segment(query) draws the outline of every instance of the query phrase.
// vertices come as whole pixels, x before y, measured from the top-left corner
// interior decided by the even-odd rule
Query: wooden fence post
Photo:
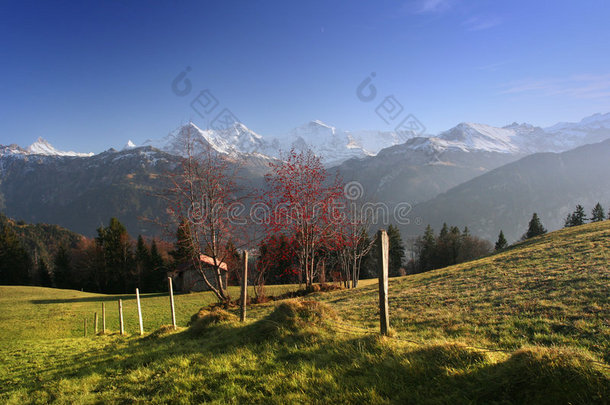
[[[105,308],[105,304],[103,301],[102,306],[102,333],[105,334],[106,332],[106,315]]]
[[[175,317],[175,311],[174,300],[173,291],[172,278],[168,277],[169,286],[170,300],[171,311],[172,323],[173,329],[175,330],[177,329]]]
[[[247,295],[248,279],[247,281],[248,273],[248,252],[244,250],[243,255],[243,271],[241,287],[241,301],[240,322],[244,322],[246,318],[246,309]]]
[[[98,314],[96,311],[94,314],[94,335],[97,335],[98,331]]]
[[[124,335],[124,331],[123,314],[123,310],[122,299],[119,299],[119,315],[120,331],[120,335]]]
[[[87,318],[84,318],[84,337],[87,337]]]
[[[380,331],[381,335],[387,336],[389,328],[388,296],[389,250],[389,244],[388,235],[384,229],[378,231],[379,250],[378,252],[379,274],[379,302],[380,324]]]
[[[139,322],[140,334],[142,336],[144,334],[142,317],[140,299],[139,290],[140,289],[136,288],[136,293],[137,305]]]

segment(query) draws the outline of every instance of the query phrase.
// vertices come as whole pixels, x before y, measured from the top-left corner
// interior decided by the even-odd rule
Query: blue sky
[[[159,138],[189,119],[204,128],[209,124],[189,106],[204,88],[219,102],[216,111],[226,107],[253,131],[276,136],[315,118],[344,129],[393,129],[375,114],[375,106],[391,94],[433,134],[466,120],[500,126],[516,121],[545,126],[561,121],[575,121],[596,112],[610,112],[610,1],[468,1],[464,0],[354,1],[313,0],[304,2],[272,1],[207,1],[189,2],[65,1],[51,2],[3,1],[0,7],[0,144],[16,143],[26,147],[40,135],[59,148],[98,152],[111,147],[122,147],[129,138],[139,144],[149,138]],[[369,103],[356,98],[356,88],[373,71],[377,97]],[[192,91],[181,97],[172,92],[172,81],[187,68]]]

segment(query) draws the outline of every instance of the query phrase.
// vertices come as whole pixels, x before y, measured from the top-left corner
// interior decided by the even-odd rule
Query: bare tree
[[[349,201],[346,208],[344,219],[342,222],[341,246],[339,250],[339,259],[340,265],[344,278],[344,285],[348,288],[357,288],[360,275],[360,271],[362,260],[368,253],[374,244],[374,240],[371,240],[368,236],[368,231],[371,220],[371,212],[363,209],[362,205],[354,201]]]
[[[235,229],[242,224],[235,220],[234,212],[230,212],[235,204],[239,204],[236,196],[237,190],[235,180],[237,169],[227,158],[218,154],[200,134],[196,134],[190,125],[180,134],[183,151],[178,171],[168,175],[168,184],[161,196],[166,202],[171,228],[177,230],[177,234],[182,235],[178,241],[181,249],[186,252],[194,269],[198,271],[207,287],[222,301],[229,301],[230,297],[227,291],[224,274],[226,268],[225,261],[231,253],[226,247],[231,239],[235,240]],[[202,255],[206,255],[210,259],[202,260]]]

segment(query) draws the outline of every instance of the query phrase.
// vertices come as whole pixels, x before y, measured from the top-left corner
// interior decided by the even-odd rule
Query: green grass
[[[118,330],[116,296],[27,287],[0,287],[0,403],[199,403],[538,403],[607,403],[610,396],[610,321],[608,254],[610,246],[610,221],[563,230],[520,244],[501,254],[428,273],[390,280],[391,338],[378,338],[377,294],[375,281],[366,281],[356,290],[314,294],[308,297],[326,305],[294,304],[277,308],[277,302],[250,307],[248,323],[242,325],[230,316],[215,316],[219,323],[207,321],[190,331],[185,324],[198,309],[214,300],[209,292],[176,296],[178,332],[149,333],[143,339],[136,335],[137,317],[133,296],[123,296],[128,338],[116,335],[82,338],[82,318],[101,311],[101,302],[106,301],[109,329]],[[170,322],[168,296],[144,295],[142,304],[146,331],[152,331]]]
[[[562,230],[534,240],[522,243],[505,252],[479,260],[417,275],[390,280],[391,327],[402,337],[423,341],[451,341],[500,349],[514,350],[525,345],[566,346],[585,351],[600,360],[610,364],[610,272],[608,268],[610,256],[610,221]],[[346,291],[320,298],[336,307],[346,321],[373,329],[377,326],[376,308],[377,287],[373,285],[356,294]]]
[[[24,287],[0,286],[0,341],[32,339],[53,339],[75,337],[82,337],[84,333],[83,319],[87,317],[88,327],[88,335],[94,335],[94,313],[98,312],[98,320],[99,331],[102,327],[102,302],[106,308],[106,326],[109,333],[117,333],[119,329],[118,300],[122,298],[125,328],[127,334],[139,334],[136,299],[135,295],[108,295],[89,293],[72,290],[51,289],[36,287]],[[168,292],[161,294],[141,294],[142,313],[145,330],[150,331],[171,323],[171,312]],[[210,292],[188,294],[175,294],[176,324],[185,326],[193,313],[203,306],[216,302],[215,296]],[[267,286],[267,295],[277,295],[299,288],[294,285]],[[229,287],[229,292],[232,297],[239,297],[239,287]],[[253,294],[253,289],[249,288],[249,294]]]

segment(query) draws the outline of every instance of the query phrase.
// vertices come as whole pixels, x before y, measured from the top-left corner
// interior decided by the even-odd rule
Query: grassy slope
[[[0,402],[143,402],[153,398],[159,402],[320,402],[523,403],[604,403],[610,395],[609,277],[610,222],[563,230],[522,244],[500,255],[423,274],[390,280],[391,323],[395,338],[381,339],[368,332],[377,328],[375,283],[367,283],[357,290],[313,295],[315,299],[326,302],[338,313],[341,320],[260,337],[261,326],[274,307],[271,303],[250,308],[248,325],[229,323],[209,328],[197,336],[185,332],[143,338],[113,336],[81,338],[83,316],[99,309],[101,300],[108,300],[109,328],[117,330],[115,297],[65,291],[18,287],[0,287]],[[144,300],[144,318],[149,330],[169,322],[167,296],[147,296]],[[190,315],[212,298],[207,293],[177,296],[178,323],[184,326]],[[128,331],[133,333],[137,327],[134,302],[126,298],[125,308]],[[505,350],[496,352],[478,350],[471,346]]]
[[[608,267],[610,256],[610,221],[600,223],[566,229],[522,243],[502,253],[479,260],[417,275],[392,280],[390,287],[391,326],[401,336],[414,340],[456,341],[496,348],[513,350],[527,344],[550,346],[563,345],[586,350],[610,364],[610,305],[610,272]],[[346,320],[371,328],[376,328],[376,285],[355,294],[346,291],[322,298],[337,307]]]
[[[105,303],[107,327],[110,333],[115,333],[119,330],[118,299],[122,299],[126,334],[138,333],[137,307],[135,295],[107,295],[68,290],[33,287],[0,286],[0,341],[23,340],[43,340],[83,336],[83,318],[88,317],[88,336],[94,333],[93,325],[94,313],[97,312],[100,319],[98,325],[101,331],[102,324],[101,317],[102,303]],[[165,294],[141,294],[141,301],[143,321],[146,330],[150,331],[171,323],[169,295]],[[202,307],[215,302],[215,296],[209,292],[175,295],[176,320],[178,325],[185,326],[192,314]],[[268,294],[279,294],[298,288],[297,286],[268,286]],[[229,293],[235,297],[239,296],[239,287],[229,287]],[[251,287],[250,293],[254,294]]]

